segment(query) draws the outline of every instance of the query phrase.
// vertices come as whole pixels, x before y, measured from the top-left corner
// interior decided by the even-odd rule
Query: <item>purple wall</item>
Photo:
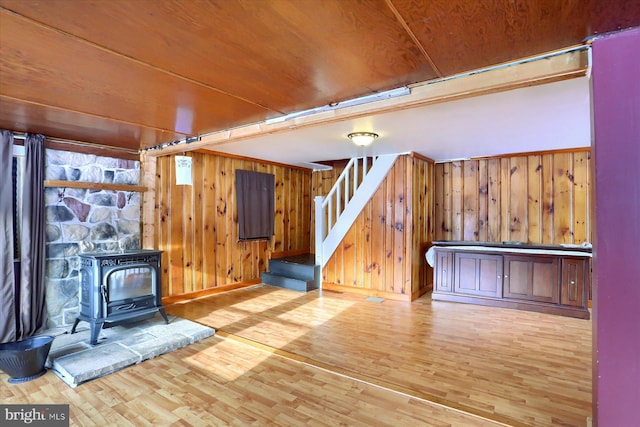
[[[592,92],[595,170],[595,212],[596,226],[593,271],[594,283],[593,380],[594,424],[601,427],[640,426],[640,26],[633,29],[604,36],[592,42]]]

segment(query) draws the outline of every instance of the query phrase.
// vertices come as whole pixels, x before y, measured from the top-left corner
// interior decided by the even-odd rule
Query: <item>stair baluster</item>
[[[368,157],[351,159],[326,197],[316,196],[314,200],[316,205],[315,211],[316,225],[315,259],[317,264],[322,268],[330,257],[359,214],[366,203],[373,195],[397,159],[398,154],[371,157],[371,164]]]

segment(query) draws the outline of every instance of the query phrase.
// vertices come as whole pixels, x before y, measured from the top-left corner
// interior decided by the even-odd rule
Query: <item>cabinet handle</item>
[[[509,276],[508,275],[504,275],[504,278],[508,278]]]
[[[502,277],[499,275],[496,277],[499,279]],[[505,275],[505,277],[506,277],[506,276]]]
[[[575,281],[572,280],[570,283],[571,284],[575,284]]]

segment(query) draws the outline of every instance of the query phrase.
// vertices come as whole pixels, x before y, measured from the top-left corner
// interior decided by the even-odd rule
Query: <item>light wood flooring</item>
[[[19,385],[8,385],[5,373],[0,373],[0,402],[5,403],[69,403],[72,425],[155,425],[215,426],[220,425],[347,426],[585,426],[591,413],[591,321],[514,310],[432,301],[428,294],[412,303],[385,300],[377,303],[357,294],[314,291],[306,294],[265,286],[237,290],[167,307],[169,313],[215,327],[217,336],[71,389],[50,372],[41,378]]]

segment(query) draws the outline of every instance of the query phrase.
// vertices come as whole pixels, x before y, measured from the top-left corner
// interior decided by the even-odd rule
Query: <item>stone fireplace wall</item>
[[[72,325],[79,311],[80,295],[78,254],[83,252],[140,249],[140,232],[141,202],[140,193],[97,189],[57,188],[50,187],[45,189],[47,257],[46,264],[46,303],[48,315],[48,327],[59,327]],[[55,150],[46,150],[45,176],[47,180],[61,180],[116,184],[138,185],[140,178],[140,162],[120,159]]]

